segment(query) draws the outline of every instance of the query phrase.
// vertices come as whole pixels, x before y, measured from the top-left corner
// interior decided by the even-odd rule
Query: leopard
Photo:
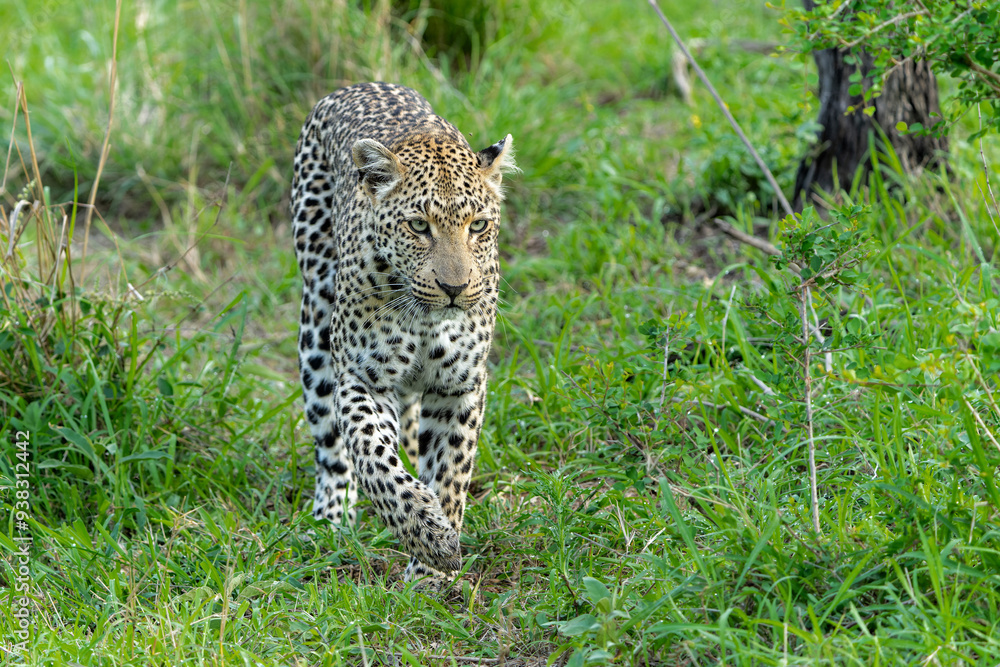
[[[291,207],[295,252],[303,286],[298,336],[299,367],[306,419],[315,445],[315,486],[311,515],[338,525],[355,524],[359,489],[410,558],[403,578],[451,577],[461,569],[460,536],[487,397],[487,370],[500,294],[499,236],[504,175],[516,172],[512,135],[476,152],[452,123],[434,113],[429,102],[414,90],[397,84],[374,82],[343,87],[320,100],[305,119],[294,153]]]

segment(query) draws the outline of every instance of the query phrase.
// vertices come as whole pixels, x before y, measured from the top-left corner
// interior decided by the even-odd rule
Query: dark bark
[[[884,132],[907,173],[916,173],[928,166],[935,168],[944,161],[948,148],[947,138],[901,134],[895,127],[901,121],[911,125],[918,123],[930,128],[940,117],[937,83],[927,63],[908,61],[893,70],[886,80],[881,94],[868,103],[876,109],[871,117],[862,112],[864,104],[862,96],[849,96],[849,76],[859,69],[866,74],[873,63],[871,57],[863,51],[855,51],[857,64],[846,64],[843,57],[849,53],[841,49],[828,49],[814,53],[819,75],[819,91],[820,109],[818,121],[823,127],[815,150],[800,162],[794,189],[794,207],[799,211],[814,190],[836,191],[849,188],[858,169],[870,169],[869,136],[877,125]],[[816,6],[812,0],[802,0],[807,10]],[[846,113],[852,105],[857,111]]]

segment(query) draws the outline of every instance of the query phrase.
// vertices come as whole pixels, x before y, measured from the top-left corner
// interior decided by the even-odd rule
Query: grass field
[[[12,146],[0,189],[0,396],[3,581],[0,620],[5,665],[1000,665],[1000,453],[998,223],[995,137],[969,144],[978,120],[974,109],[952,130],[951,173],[903,177],[890,150],[876,150],[877,169],[799,224],[783,223],[760,173],[700,84],[686,105],[670,75],[673,49],[647,3],[503,0],[466,21],[445,20],[413,1],[126,2],[117,25],[114,5],[11,0],[0,6],[1,42],[14,77],[5,77],[0,115]],[[301,410],[295,343],[300,288],[287,215],[292,152],[301,122],[316,99],[344,83],[378,79],[411,85],[482,148],[512,132],[523,173],[510,181],[501,239],[505,288],[494,348],[487,413],[462,541],[467,570],[453,592],[436,595],[400,581],[406,557],[369,509],[354,528],[336,531],[311,519],[312,443]],[[662,1],[664,7],[787,192],[815,127],[815,75],[808,58],[768,53],[781,41],[780,10],[747,0]],[[770,241],[816,275],[802,326],[801,277],[704,224],[714,212]],[[820,531],[813,527],[808,460],[812,424]]]

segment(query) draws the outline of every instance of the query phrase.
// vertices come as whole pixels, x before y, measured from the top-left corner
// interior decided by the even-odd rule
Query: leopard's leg
[[[467,495],[483,417],[486,390],[485,373],[481,373],[483,381],[475,390],[467,394],[452,396],[428,392],[423,395],[419,444],[419,476],[436,494],[444,513],[457,533],[461,532]],[[451,576],[454,572],[434,570],[432,564],[413,557],[404,576],[409,579],[427,576]]]
[[[299,335],[299,362],[306,416],[315,442],[315,488],[312,513],[315,518],[324,518],[336,524],[342,523],[346,512],[347,524],[355,521],[356,486],[352,482],[352,465],[336,417],[337,380],[330,353],[330,304],[307,285],[303,293],[302,312]]]
[[[400,440],[399,401],[394,390],[382,387],[371,387],[363,380],[349,371],[339,377],[338,405],[342,407],[337,414],[341,434],[347,441],[355,471],[355,478],[376,512],[399,540],[402,548],[422,561],[446,571],[457,569],[460,565],[460,554],[457,533],[444,513],[436,495],[428,486],[408,473],[399,458],[398,447]]]
[[[401,444],[413,468],[417,470],[418,462],[418,441],[420,422],[420,395],[416,393],[402,397],[402,403],[403,407],[400,419],[401,435]]]
[[[355,520],[354,506],[357,494],[352,478],[352,466],[336,420],[337,382],[330,347],[332,307],[338,264],[335,244],[331,236],[334,179],[330,175],[330,168],[324,152],[321,131],[323,123],[316,107],[307,120],[295,151],[291,204],[296,257],[304,283],[298,343],[300,376],[302,381],[305,412],[315,443],[316,482],[313,504],[313,516],[339,523],[346,517],[349,524]]]

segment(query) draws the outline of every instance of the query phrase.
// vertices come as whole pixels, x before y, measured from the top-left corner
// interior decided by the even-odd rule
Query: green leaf
[[[295,587],[288,583],[283,581],[268,581],[262,582],[252,583],[241,589],[237,597],[237,601],[265,596],[270,596],[280,594],[286,594],[293,597],[297,595],[298,591]],[[388,629],[384,624],[380,624],[373,626],[364,626],[362,629],[365,633]]]
[[[604,583],[592,577],[583,577],[583,583],[587,593],[588,598],[596,605],[600,600],[612,597],[611,593]]]
[[[69,442],[76,445],[84,455],[97,465],[99,458],[95,452],[91,442],[83,435],[74,431],[63,427],[60,427],[55,430]]]
[[[91,481],[94,477],[94,473],[89,467],[55,460],[47,460],[37,465],[37,469],[54,469],[86,481]]]
[[[1000,350],[1000,332],[993,331],[982,335],[979,340],[980,347],[984,349],[995,350]]]
[[[162,450],[153,450],[129,455],[123,458],[118,462],[122,464],[135,461],[156,460],[167,458],[171,458],[169,454]]]
[[[568,621],[558,623],[560,633],[566,636],[578,636],[588,632],[599,630],[601,626],[596,617],[590,614],[584,614]]]
[[[200,586],[191,589],[184,593],[173,598],[172,603],[177,604],[188,602],[193,602],[197,604],[209,600],[214,599],[217,595],[213,589],[207,586]]]

